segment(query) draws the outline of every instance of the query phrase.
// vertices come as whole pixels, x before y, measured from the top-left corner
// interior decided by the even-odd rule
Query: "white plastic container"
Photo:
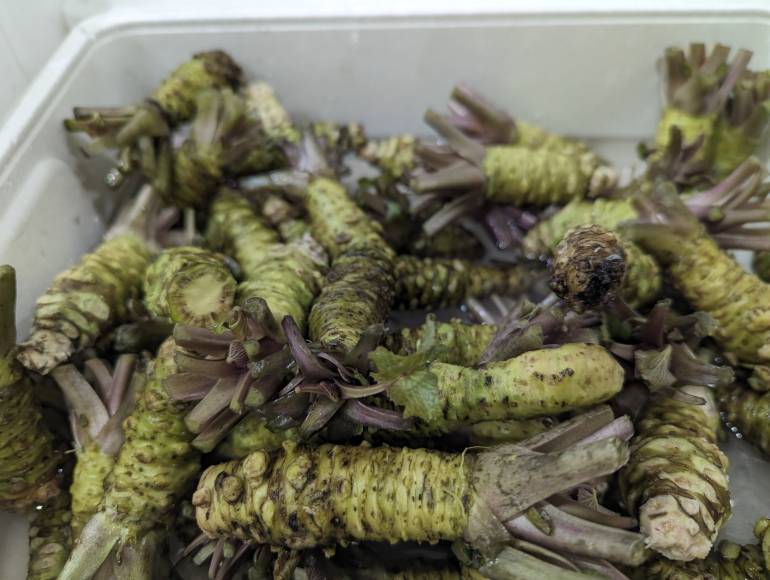
[[[109,206],[110,193],[101,182],[106,166],[84,160],[65,135],[60,123],[75,105],[116,105],[138,101],[175,66],[196,51],[219,47],[231,53],[250,77],[270,81],[292,114],[363,122],[371,135],[405,131],[424,132],[421,116],[427,106],[442,107],[453,83],[464,79],[517,115],[560,132],[591,139],[607,158],[622,165],[633,161],[635,143],[652,135],[660,108],[659,79],[654,64],[666,46],[694,41],[718,42],[754,50],[754,68],[770,67],[770,6],[756,1],[719,9],[704,1],[703,8],[673,11],[670,3],[656,2],[607,12],[604,2],[553,2],[513,9],[493,0],[454,9],[429,7],[420,10],[405,3],[346,3],[339,1],[316,5],[263,6],[249,10],[217,6],[215,11],[170,12],[114,11],[78,25],[35,81],[0,133],[0,261],[17,266],[19,285],[19,333],[28,331],[34,301],[55,275],[100,240]],[[746,445],[732,438],[728,445],[736,509],[727,534],[738,541],[751,541],[750,523],[770,507],[770,466]],[[25,577],[26,537],[23,518],[0,515],[0,578],[11,580]]]

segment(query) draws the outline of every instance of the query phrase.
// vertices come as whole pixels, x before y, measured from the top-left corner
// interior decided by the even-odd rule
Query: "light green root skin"
[[[323,266],[316,261],[298,244],[284,244],[279,241],[277,233],[256,215],[248,202],[233,192],[221,191],[213,204],[206,238],[211,245],[233,255],[241,267],[243,280],[238,287],[236,302],[245,305],[250,299],[259,298],[264,300],[278,323],[286,316],[291,316],[304,332],[309,307],[320,290],[323,279]]]
[[[309,329],[311,338],[326,347],[334,350],[349,351],[356,345],[363,331],[372,325],[382,323],[388,314],[393,300],[394,277],[393,272],[393,251],[380,239],[379,247],[364,246],[359,249],[353,248],[333,261],[324,286],[312,307],[309,318]]]
[[[405,134],[390,137],[379,141],[369,141],[360,152],[361,157],[379,168],[384,174],[393,179],[400,179],[409,174],[416,164],[415,147],[416,140],[412,135]]]
[[[208,327],[222,320],[230,311],[234,303],[236,290],[236,282],[225,263],[223,256],[197,247],[178,247],[164,250],[147,270],[144,283],[145,301],[147,308],[155,317],[169,319],[176,323],[203,327]]]
[[[571,343],[555,348],[529,351],[506,361],[491,363],[481,370],[439,362],[432,363],[428,371],[435,376],[440,412],[440,417],[419,417],[432,424],[436,422],[473,422],[519,418],[529,418],[560,413],[589,407],[606,401],[619,392],[624,382],[624,370],[603,347],[590,344]],[[411,414],[408,407],[406,413]]]
[[[657,126],[655,140],[656,149],[661,153],[666,150],[670,142],[671,135],[670,131],[673,126],[678,127],[682,134],[682,139],[685,146],[691,144],[702,135],[705,135],[703,143],[693,157],[693,161],[701,161],[710,166],[713,160],[716,143],[717,113],[701,116],[695,116],[673,107],[667,106],[664,110]]]
[[[74,353],[94,344],[97,339],[118,323],[126,318],[128,301],[139,297],[144,274],[151,261],[151,251],[142,239],[132,234],[124,234],[103,243],[93,252],[85,255],[77,265],[63,272],[56,277],[51,287],[37,301],[33,331],[29,339],[20,345],[18,359],[27,368],[45,374],[59,364],[66,361]]]
[[[249,85],[245,90],[245,96],[249,114],[260,123],[268,136],[276,142],[287,141],[291,143],[298,143],[301,134],[294,126],[288,113],[278,100],[271,86],[264,82],[257,82]]]
[[[283,241],[287,243],[291,243],[300,241],[306,233],[310,231],[309,225],[305,220],[299,219],[289,219],[279,224],[277,227]]]
[[[53,437],[44,424],[41,412],[33,393],[33,386],[14,362],[7,359],[0,359],[0,509],[22,510],[36,503],[43,503],[58,492],[58,486],[55,479],[57,466],[62,458],[54,448]]]
[[[636,580],[766,580],[768,572],[763,562],[761,548],[757,545],[749,545],[741,546],[724,539],[719,545],[705,560],[696,560],[689,562],[678,562],[659,557],[633,572],[631,577]]]
[[[70,489],[72,512],[72,534],[74,538],[78,537],[83,527],[90,518],[98,509],[104,494],[104,484],[114,465],[114,457],[103,453],[95,442],[90,442],[77,452],[77,461],[73,473],[73,480]]]
[[[754,154],[761,140],[757,137],[748,136],[743,127],[735,127],[720,118],[717,127],[717,134],[715,140],[715,146],[713,170],[719,180],[726,177],[744,161]]]
[[[754,444],[770,456],[770,392],[760,394],[737,383],[729,386],[719,388],[717,392],[720,409],[724,414],[726,420],[743,434],[746,439]]]
[[[176,206],[184,208],[204,208],[207,204],[211,195],[223,178],[223,169],[220,161],[223,151],[220,143],[209,144],[205,146],[199,145],[189,137],[174,154],[173,168],[174,174],[174,181],[168,201]]]
[[[382,237],[380,226],[369,218],[348,195],[344,187],[336,181],[324,178],[314,180],[307,189],[306,207],[311,220],[312,235],[332,256],[332,265],[323,288],[312,308],[309,318],[310,337],[325,347],[346,351],[352,349],[358,341],[362,332],[371,325],[382,323],[390,310],[393,299],[395,254]]]
[[[107,489],[100,511],[110,514],[124,527],[124,541],[134,541],[151,529],[167,525],[173,508],[192,482],[199,469],[199,453],[190,445],[194,436],[187,430],[184,421],[187,405],[175,402],[170,399],[163,384],[164,379],[177,372],[174,356],[176,347],[172,339],[168,339],[160,348],[148,381],[138,400],[134,410],[124,423],[125,442],[115,462],[115,466],[107,481]]]
[[[305,204],[311,223],[311,234],[327,251],[333,259],[345,252],[353,246],[383,246],[382,229],[380,225],[365,214],[363,210],[351,199],[343,185],[333,179],[319,178],[312,181],[307,190]]]
[[[729,517],[731,512],[727,473],[728,460],[716,445],[719,417],[711,392],[703,387],[688,387],[690,393],[705,398],[707,403],[703,406],[680,402],[670,398],[658,397],[652,399],[632,441],[630,461],[620,474],[620,490],[630,514],[639,514],[642,533],[646,534],[648,546],[670,559],[687,561],[706,557],[720,529]]]
[[[655,300],[660,294],[663,284],[663,274],[660,266],[655,259],[632,242],[623,239],[623,244],[626,255],[626,262],[627,266],[626,273],[621,286],[621,295],[628,304],[634,308],[648,304]]]
[[[295,428],[291,428],[283,430],[271,430],[265,419],[254,414],[248,414],[231,429],[226,437],[219,445],[216,450],[217,454],[227,459],[241,459],[253,452],[260,450],[271,452],[280,449],[285,441],[299,441],[300,437],[299,430]]]
[[[231,537],[299,549],[320,546],[344,545],[352,541],[369,540],[394,542],[403,540],[432,541],[460,538],[467,526],[474,495],[470,479],[472,458],[463,454],[455,455],[423,450],[322,445],[316,449],[301,448],[288,443],[282,452],[270,456],[262,451],[251,454],[246,459],[214,466],[204,471],[193,499],[198,526],[211,537]]]
[[[219,88],[236,85],[240,82],[241,74],[240,68],[225,52],[216,50],[195,54],[192,59],[184,62],[172,72],[154,92],[151,97],[169,117],[174,125],[191,119],[195,112],[196,96],[202,90],[212,88]]]
[[[458,259],[442,259],[424,258],[402,255],[397,258],[395,263],[396,289],[395,306],[402,309],[432,309],[458,305],[470,298],[481,298],[491,294],[516,295],[526,290],[530,278],[525,270],[517,266],[502,268],[488,266]]]
[[[550,255],[570,230],[583,225],[597,225],[612,232],[623,222],[636,219],[638,214],[633,206],[632,197],[620,199],[612,199],[600,198],[593,201],[587,201],[578,199],[572,201],[548,219],[541,221],[528,232],[524,239],[523,246],[526,253],[531,256]]]
[[[27,580],[55,580],[59,575],[67,559],[71,544],[70,517],[70,499],[68,494],[62,491],[40,509],[35,510],[30,518],[29,539],[29,562],[27,574]]]
[[[759,251],[754,254],[752,265],[754,272],[763,282],[770,282],[770,251]]]
[[[752,274],[747,272],[731,257],[721,250],[713,240],[701,229],[695,237],[679,236],[674,253],[666,248],[658,249],[658,258],[668,265],[669,278],[695,309],[708,313],[719,323],[714,336],[724,350],[734,355],[742,362],[760,364],[770,362],[770,286]],[[650,250],[655,250],[653,241]]]
[[[551,428],[557,422],[553,419],[546,416],[541,418],[525,419],[498,421],[482,421],[469,426],[469,444],[473,446],[492,446],[507,443],[517,443],[544,432]]]
[[[442,348],[442,362],[464,366],[475,366],[497,331],[497,327],[493,325],[466,324],[456,318],[448,323],[435,323],[435,343]],[[420,350],[425,338],[426,327],[422,325],[415,328],[404,328],[401,332],[387,336],[384,344],[388,350],[400,355],[410,355]]]
[[[591,178],[595,168],[592,163],[581,163],[581,159],[545,150],[535,150],[520,146],[492,146],[487,148],[487,152],[483,162],[483,171],[486,178],[486,197],[491,201],[519,206],[528,205],[545,206],[555,203],[566,203],[585,194],[588,190]]]

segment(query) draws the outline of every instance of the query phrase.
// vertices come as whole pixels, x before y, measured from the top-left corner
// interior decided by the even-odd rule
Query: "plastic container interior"
[[[220,48],[230,52],[252,78],[263,78],[272,84],[291,112],[299,117],[362,121],[371,135],[402,132],[426,133],[421,118],[426,106],[443,107],[452,85],[462,79],[496,100],[515,115],[563,133],[591,139],[602,154],[617,164],[633,164],[635,143],[652,135],[661,104],[659,76],[654,63],[666,46],[694,41],[718,42],[754,50],[753,67],[769,68],[770,12],[696,13],[626,13],[445,15],[441,16],[264,19],[244,16],[147,16],[140,14],[107,15],[78,26],[39,77],[0,135],[0,262],[16,265],[19,281],[19,333],[27,333],[34,301],[55,275],[98,242],[110,213],[112,195],[101,182],[107,163],[83,159],[60,125],[74,105],[118,105],[140,100],[177,64],[199,50]],[[736,511],[725,534],[739,541],[750,541],[753,519],[768,509],[770,465],[745,444],[732,437],[728,445]],[[0,579],[24,578],[27,542],[23,517],[0,514]]]

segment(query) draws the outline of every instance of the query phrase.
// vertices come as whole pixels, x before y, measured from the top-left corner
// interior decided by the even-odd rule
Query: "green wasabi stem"
[[[327,275],[325,284],[311,310],[309,324],[311,338],[327,348],[348,351],[354,347],[365,329],[384,320],[392,304],[394,293],[394,252],[383,239],[379,225],[368,217],[354,202],[340,183],[328,178],[316,178],[307,187],[305,203],[310,220],[313,237],[326,249],[332,259],[331,269]]]
[[[714,172],[718,178],[728,174],[749,157],[755,154],[761,142],[761,138],[767,125],[770,108],[770,76],[767,71],[756,72],[745,71],[734,88],[733,93],[721,113],[716,128],[714,160]]]
[[[241,174],[263,171],[272,165],[272,156],[269,140],[261,126],[247,116],[247,105],[244,99],[229,89],[225,89],[200,91],[196,100],[197,111],[191,129],[190,135],[176,152],[174,158],[174,186],[166,197],[167,201],[181,207],[204,208],[225,178]]]
[[[53,370],[52,376],[63,392],[68,405],[75,438],[77,461],[74,470],[70,489],[72,518],[71,523],[73,538],[77,538],[85,524],[97,510],[104,494],[104,484],[114,465],[115,459],[124,442],[123,421],[133,409],[138,391],[144,386],[142,373],[133,374],[137,360],[135,355],[123,355],[117,360],[114,373],[99,359],[91,359],[86,362],[86,369],[93,369],[97,387],[93,387],[73,365],[63,365]]]
[[[754,444],[765,453],[770,455],[770,392],[759,393],[740,384],[736,383],[731,385],[720,387],[717,391],[719,406],[727,423],[738,430],[746,440]]]
[[[732,91],[744,73],[753,53],[741,49],[728,65],[730,48],[717,43],[707,57],[704,44],[692,43],[687,54],[680,48],[672,47],[667,49],[664,58],[666,103],[656,130],[655,145],[657,151],[653,154],[653,158],[668,147],[671,136],[671,128],[676,127],[681,131],[685,145],[701,142],[691,161],[699,164],[701,171],[709,171],[713,165],[717,139],[717,123]]]
[[[427,318],[425,323],[415,328],[404,328],[399,332],[387,335],[384,340],[384,346],[389,350],[397,355],[408,356],[423,350],[427,341],[440,348],[442,362],[464,366],[476,366],[485,350],[498,330],[498,326],[485,324],[467,324],[458,319],[454,319],[447,323],[436,322],[435,316],[431,314]]]
[[[620,475],[620,490],[627,508],[633,514],[639,513],[641,531],[646,535],[649,547],[670,559],[685,561],[706,558],[720,529],[730,516],[731,510],[727,476],[728,460],[716,445],[719,422],[719,414],[711,391],[705,387],[683,387],[686,393],[703,399],[703,404],[694,404],[663,396],[652,397],[631,446],[631,459]]]
[[[59,274],[54,280],[51,286],[37,301],[33,330],[29,338],[18,347],[17,359],[28,369],[44,374],[66,361],[74,354],[92,345],[115,324],[128,318],[128,301],[139,297],[144,274],[151,261],[151,252],[147,243],[136,234],[128,233],[110,239],[82,258],[77,265]]]
[[[296,243],[284,244],[279,241],[278,234],[256,215],[249,202],[232,190],[221,189],[212,205],[206,237],[209,246],[233,256],[241,266],[242,280],[237,289],[236,302],[242,305],[257,298],[264,300],[277,324],[289,315],[304,330],[311,303],[320,291],[324,273],[325,259],[310,247],[312,240],[301,240]]]
[[[0,442],[0,509],[19,511],[24,510],[37,503],[44,503],[59,492],[57,468],[64,458],[54,446],[53,436],[44,424],[39,404],[34,395],[33,383],[14,359],[13,353],[16,336],[15,318],[16,286],[15,270],[11,266],[3,265],[0,270]]]
[[[755,524],[753,531],[758,540],[761,549],[766,570],[770,573],[770,518],[766,517],[760,517]]]
[[[113,187],[122,183],[124,176],[138,167],[166,193],[170,185],[169,176],[171,164],[169,133],[178,125],[192,119],[196,109],[196,99],[199,92],[208,89],[239,86],[241,78],[241,69],[224,51],[215,50],[196,54],[172,72],[144,103],[122,108],[103,108],[75,107],[74,118],[65,120],[64,125],[68,132],[85,132],[94,140],[85,150],[92,153],[107,148],[118,149],[121,160],[118,166],[107,175],[107,183]]]
[[[285,441],[300,441],[301,435],[297,428],[279,429],[271,429],[268,420],[253,413],[250,413],[242,418],[229,432],[225,438],[216,448],[215,452],[218,456],[228,459],[241,459],[253,452],[260,450],[271,452],[280,449]]]
[[[592,344],[570,343],[553,348],[528,351],[508,360],[490,363],[478,369],[434,361],[430,351],[400,357],[381,347],[371,354],[370,358],[378,370],[373,376],[382,384],[388,384],[387,396],[397,405],[404,408],[405,417],[417,417],[431,425],[440,425],[455,422],[476,422],[488,420],[524,419],[586,408],[607,401],[621,390],[624,379],[624,370],[603,347]]]
[[[503,446],[489,450],[451,454],[422,450],[323,445],[315,449],[288,444],[276,455],[258,451],[241,460],[210,467],[204,472],[193,498],[199,528],[210,538],[232,538],[299,549],[330,546],[356,541],[428,541],[464,539],[479,547],[510,539],[502,523],[535,503],[588,478],[612,472],[627,460],[627,446],[617,437],[601,435],[594,441],[553,452],[533,453],[517,445]],[[526,484],[521,478],[526,471]]]
[[[476,259],[483,257],[484,252],[483,246],[476,236],[470,234],[459,225],[450,224],[432,236],[428,236],[421,230],[409,239],[406,249],[407,253],[420,257]]]
[[[63,568],[69,554],[72,539],[70,528],[70,497],[66,491],[62,491],[47,503],[39,506],[32,512],[29,529],[29,561],[27,575],[27,580],[56,580]]]
[[[228,315],[235,301],[237,283],[227,265],[224,256],[196,247],[186,246],[167,249],[163,251],[147,270],[144,280],[145,305],[150,313],[157,318],[168,319],[176,323],[207,328],[220,323]]]
[[[644,566],[634,571],[631,576],[637,580],[763,580],[767,578],[770,571],[764,559],[761,545],[755,544],[739,545],[724,539],[709,555],[706,559],[687,562],[678,562],[659,557],[649,562]],[[757,523],[761,525],[766,518],[761,518]]]
[[[719,233],[713,238],[681,202],[670,185],[659,183],[644,191],[638,199],[640,219],[625,228],[624,233],[629,235],[664,265],[670,281],[693,307],[712,316],[718,324],[714,337],[729,357],[741,364],[758,367],[752,380],[761,383],[766,376],[766,368],[770,360],[770,351],[766,346],[770,337],[770,292],[767,285],[744,269],[718,246]],[[744,233],[729,236],[740,247],[767,247],[766,231],[757,229],[747,229]]]
[[[152,575],[151,568],[165,540],[168,526],[173,522],[172,511],[199,471],[199,453],[190,445],[194,436],[187,430],[184,421],[186,405],[170,399],[163,384],[165,379],[177,372],[175,359],[176,346],[171,338],[161,346],[135,408],[124,423],[125,440],[106,483],[104,498],[97,513],[87,522],[59,580],[78,580],[91,578],[104,561],[115,559],[114,565],[132,578],[154,578],[166,576]]]
[[[396,286],[395,307],[402,309],[434,309],[458,305],[470,298],[481,298],[494,294],[509,296],[516,296],[526,291],[531,281],[529,271],[520,266],[494,267],[458,259],[444,259],[420,258],[403,255],[396,258],[395,265]]]

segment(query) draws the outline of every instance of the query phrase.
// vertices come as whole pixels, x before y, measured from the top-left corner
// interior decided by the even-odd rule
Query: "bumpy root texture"
[[[85,255],[76,266],[64,271],[55,278],[51,286],[37,301],[32,333],[26,341],[19,345],[17,357],[21,364],[33,371],[46,374],[59,364],[68,360],[71,355],[93,345],[97,339],[114,325],[127,317],[129,300],[139,298],[142,280],[151,259],[150,249],[146,242],[137,235],[128,233],[113,238],[98,246],[94,252]]]
[[[718,323],[714,336],[726,352],[740,363],[750,365],[760,365],[755,377],[762,380],[762,371],[770,360],[770,352],[766,346],[770,337],[770,293],[769,286],[744,269],[718,246],[715,240],[706,233],[704,227],[680,201],[672,187],[659,183],[637,199],[640,220],[624,228],[624,232],[657,258],[666,268],[670,280],[694,308],[712,316]],[[753,237],[747,234],[744,239]],[[752,236],[760,239],[764,236]]]
[[[361,147],[358,152],[361,157],[378,168],[389,180],[400,180],[408,177],[417,164],[416,147],[417,143],[414,136],[407,134],[393,136],[379,141],[371,140]]]
[[[716,141],[714,160],[714,171],[717,176],[724,176],[730,173],[746,159],[755,154],[768,121],[768,108],[770,104],[770,76],[767,71],[755,72],[746,70],[735,85],[733,92],[721,114],[717,124]]]
[[[388,385],[387,396],[410,417],[416,417],[430,425],[491,420],[524,419],[585,408],[604,402],[619,392],[624,380],[624,370],[603,347],[594,344],[569,343],[553,348],[528,350],[506,360],[486,364],[481,368],[472,368],[441,362],[440,346],[434,345],[431,349],[409,356],[398,356],[383,348],[378,349],[369,356],[377,370],[374,375],[380,385]]]
[[[595,225],[578,227],[570,232],[555,250],[552,264],[550,285],[552,290],[574,310],[578,312],[600,306],[614,300],[621,286],[626,272],[625,253],[623,244],[618,236]]]
[[[220,322],[227,316],[234,303],[237,284],[225,261],[224,256],[196,247],[188,246],[168,249],[162,252],[147,270],[144,282],[145,305],[150,313],[159,318],[169,319],[176,323],[207,328]]]
[[[692,43],[687,55],[682,49],[674,47],[667,49],[663,60],[665,71],[665,91],[667,103],[657,127],[655,143],[657,152],[664,152],[668,146],[672,127],[677,127],[681,132],[685,146],[701,141],[692,161],[698,163],[703,172],[712,168],[717,140],[717,123],[732,91],[744,73],[752,55],[750,51],[742,50],[737,53],[732,62],[728,64],[730,48],[719,44],[715,45],[707,57],[704,45]]]
[[[52,435],[44,424],[40,408],[34,396],[33,385],[14,359],[13,353],[16,336],[15,316],[16,288],[15,270],[9,265],[0,266],[0,440],[0,509],[23,510],[37,503],[44,503],[59,492],[57,467],[62,460],[61,454],[55,449]]]
[[[199,470],[199,453],[190,445],[193,437],[184,424],[185,404],[171,400],[163,385],[165,379],[178,371],[174,359],[176,346],[170,338],[161,347],[134,410],[124,422],[125,441],[116,458],[114,467],[107,479],[103,499],[99,509],[83,528],[78,541],[60,577],[64,580],[79,580],[91,578],[102,565],[118,567],[117,575],[125,573],[127,577],[167,577],[162,574],[156,576],[152,569],[156,557],[166,540],[166,529],[171,523],[173,509]]]
[[[761,518],[757,521],[754,531],[758,540],[757,544],[740,545],[725,539],[703,560],[695,560],[688,562],[673,561],[659,556],[642,567],[633,571],[631,577],[637,580],[698,580],[702,579],[727,580],[765,580],[770,572],[770,561],[767,560],[768,550],[763,534],[767,524],[767,518]]]
[[[171,129],[193,117],[196,110],[196,97],[202,90],[238,86],[242,77],[240,67],[223,51],[215,50],[196,54],[173,71],[145,102],[137,105],[120,108],[101,108],[75,107],[74,118],[65,120],[64,125],[68,132],[85,132],[94,140],[84,148],[87,154],[107,149],[119,149],[119,164],[107,176],[108,185],[115,187],[122,183],[125,175],[138,168],[164,193],[170,193],[171,156],[169,136]]]
[[[141,372],[134,374],[137,356],[125,354],[119,357],[113,373],[100,359],[91,359],[86,362],[86,367],[94,377],[94,388],[73,365],[64,365],[52,370],[52,375],[62,391],[70,411],[70,420],[75,438],[77,459],[70,487],[73,537],[77,538],[84,525],[97,510],[103,497],[105,480],[113,468],[116,455],[124,443],[123,422],[133,409],[138,391],[143,387],[144,378]]]
[[[324,285],[310,312],[309,325],[311,338],[330,350],[349,351],[357,344],[363,331],[373,325],[382,323],[390,309],[394,294],[394,266],[395,254],[382,237],[379,225],[368,217],[355,203],[341,184],[328,178],[317,178],[311,182],[307,190],[305,203],[311,220],[311,233],[331,256],[332,263]]]
[[[725,420],[731,427],[736,427],[745,438],[770,456],[770,392],[760,393],[736,383],[731,385],[723,386],[717,391],[719,406]]]
[[[30,518],[29,537],[29,560],[27,576],[27,580],[55,580],[59,575],[68,557],[72,540],[70,526],[70,497],[67,492],[63,491],[43,505],[38,506]]]
[[[320,290],[326,263],[326,256],[310,236],[304,236],[295,243],[284,244],[279,241],[277,233],[255,213],[248,201],[232,190],[221,189],[212,205],[206,237],[210,246],[226,252],[234,257],[240,265],[242,280],[238,287],[236,302],[243,305],[254,299],[260,299],[264,301],[278,324],[288,315],[304,330],[311,303]]]
[[[454,319],[447,323],[437,322],[432,314],[426,318],[425,323],[415,328],[404,328],[400,332],[387,335],[384,340],[384,346],[394,354],[406,356],[415,354],[425,349],[427,340],[436,343],[441,350],[441,360],[446,363],[472,367],[477,365],[484,351],[491,341],[498,329],[495,325],[487,324],[467,324],[458,319]]]
[[[296,548],[343,544],[358,540],[402,541],[411,540],[426,541],[463,539],[484,547],[509,538],[501,522],[527,509],[531,504],[595,476],[611,473],[627,460],[627,445],[617,438],[604,439],[553,453],[531,453],[518,446],[504,446],[476,454],[469,452],[457,455],[421,450],[323,445],[313,450],[288,444],[275,455],[257,451],[241,461],[210,467],[203,475],[193,499],[199,526],[210,538],[235,538]]]
[[[720,529],[729,517],[731,511],[727,476],[728,460],[715,444],[719,425],[719,414],[710,391],[704,387],[685,387],[687,392],[703,399],[703,404],[696,405],[658,396],[651,400],[638,427],[638,433],[631,445],[631,459],[620,475],[621,492],[629,512],[639,514],[641,530],[646,536],[649,547],[670,559],[685,561],[706,558]]]
[[[396,286],[395,306],[402,309],[434,309],[458,305],[470,298],[481,298],[494,294],[513,296],[523,293],[529,286],[528,272],[519,266],[493,267],[458,259],[422,259],[412,256],[403,255],[396,258],[395,265]]]
[[[196,100],[196,113],[189,136],[174,155],[174,187],[166,197],[169,202],[182,207],[204,208],[223,180],[228,177],[264,170],[272,165],[272,157],[269,140],[261,126],[250,119],[247,114],[247,106],[242,97],[228,89],[200,91]]]

